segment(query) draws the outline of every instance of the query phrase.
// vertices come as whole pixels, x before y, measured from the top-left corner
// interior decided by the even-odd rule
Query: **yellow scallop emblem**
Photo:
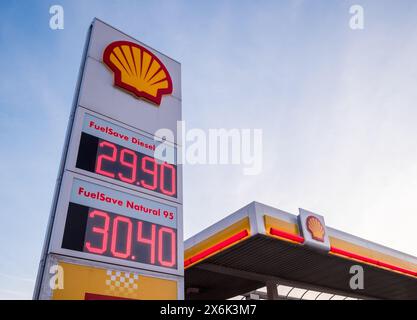
[[[163,63],[154,54],[144,47],[132,42],[126,41],[116,41],[107,46],[103,55],[103,62],[114,72],[114,84],[132,94],[138,98],[143,98],[159,106],[163,95],[172,94],[173,87],[170,75]]]
[[[324,242],[325,230],[323,225],[319,219],[317,217],[313,216],[308,216],[306,220],[306,223],[307,229],[310,233],[313,239],[320,242]]]

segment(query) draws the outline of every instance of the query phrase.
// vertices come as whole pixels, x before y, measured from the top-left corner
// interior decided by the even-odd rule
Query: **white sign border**
[[[177,163],[177,197],[170,197],[160,193],[120,181],[115,179],[77,168],[76,164],[82,131],[85,113],[105,121],[110,122],[125,129],[152,139],[155,138],[142,131],[137,130],[118,121],[79,106],[78,106],[74,120],[67,156],[65,170],[66,170],[85,175],[103,181],[113,184],[122,186],[135,191],[147,194],[173,202],[182,204],[183,200],[183,192],[182,179],[178,179],[182,176],[182,165]],[[178,146],[168,142],[165,142],[169,145],[176,148],[177,158],[178,160],[178,153],[180,150]]]
[[[156,201],[177,208],[177,269],[172,269],[143,263],[103,256],[62,248],[62,243],[67,215],[68,208],[70,201],[71,192],[74,179],[83,180],[90,183],[97,184],[96,180],[89,177],[82,176],[78,174],[69,172],[65,172],[62,182],[60,195],[57,206],[48,253],[52,253],[64,255],[92,261],[96,261],[119,266],[128,266],[136,269],[147,270],[164,273],[182,276],[184,272],[183,234],[182,215],[182,205],[164,200],[149,197],[150,200]],[[142,194],[132,191],[126,192],[126,189],[115,185],[110,185],[104,183],[100,185],[117,191],[127,193],[140,198]]]

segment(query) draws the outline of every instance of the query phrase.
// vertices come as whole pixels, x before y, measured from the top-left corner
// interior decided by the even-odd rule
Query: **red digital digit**
[[[88,251],[97,254],[103,254],[107,249],[108,238],[108,234],[110,218],[108,214],[104,212],[98,210],[94,210],[89,213],[89,218],[101,217],[104,219],[104,223],[103,227],[93,227],[92,230],[94,233],[101,234],[102,236],[101,246],[99,247],[93,247],[90,242],[86,242],[85,246]]]
[[[119,173],[118,175],[120,179],[121,180],[128,183],[134,183],[136,180],[137,157],[137,156],[134,151],[127,149],[122,149],[121,153],[120,154],[120,162],[122,165],[131,169],[131,176],[130,178],[126,177],[124,177],[122,173]],[[132,161],[130,162],[126,161],[125,155],[127,154],[132,156]]]
[[[174,166],[171,165],[167,163],[163,163],[161,166],[160,183],[160,187],[162,192],[166,195],[171,196],[175,194],[176,192],[176,172]],[[171,172],[171,190],[165,187],[165,170],[170,170]]]
[[[141,180],[141,185],[146,188],[151,190],[155,190],[157,187],[157,166],[156,160],[150,157],[146,156],[142,158],[141,167],[142,171],[151,175],[153,180],[152,184],[148,184],[144,181],[146,180]],[[147,163],[151,163],[152,167],[152,169],[148,169],[147,167]]]
[[[149,238],[144,238],[142,235],[143,226],[143,222],[139,221],[138,220],[138,225],[137,240],[138,242],[146,244],[150,246],[150,262],[151,264],[155,264],[155,251],[156,245],[155,247],[156,237],[156,225],[154,224],[151,225],[151,237]]]
[[[115,257],[120,258],[124,258],[124,259],[130,256],[132,243],[132,223],[130,219],[126,217],[121,216],[117,216],[113,221],[113,226],[111,244],[111,252]],[[119,223],[125,223],[127,224],[127,228],[126,245],[125,252],[119,252],[116,247],[117,245],[118,233]]]
[[[176,240],[175,233],[172,229],[165,227],[161,227],[158,232],[158,260],[161,265],[165,267],[171,267],[175,265],[176,261]],[[171,244],[171,259],[168,261],[164,260],[163,253],[164,253],[164,249],[163,242],[164,234],[168,234],[170,236]]]
[[[117,147],[113,144],[109,142],[105,141],[103,141],[99,143],[99,147],[102,148],[108,147],[112,150],[112,154],[111,155],[101,154],[98,156],[95,171],[100,174],[103,175],[113,178],[115,178],[115,174],[110,172],[108,172],[102,169],[102,164],[103,160],[108,160],[106,161],[114,162],[116,161],[117,153]]]

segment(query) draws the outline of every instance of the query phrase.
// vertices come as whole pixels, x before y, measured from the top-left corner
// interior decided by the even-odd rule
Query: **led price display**
[[[81,137],[76,166],[78,168],[91,172],[150,190],[172,197],[177,197],[177,166],[165,162],[157,161],[155,158],[99,138],[83,132]]]
[[[70,202],[65,227],[62,248],[83,252],[153,265],[170,268],[176,268],[177,264],[176,230],[172,228],[141,220],[73,203]]]

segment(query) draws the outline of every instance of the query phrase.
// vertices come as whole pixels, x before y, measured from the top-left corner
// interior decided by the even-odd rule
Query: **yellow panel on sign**
[[[148,300],[157,300],[161,299],[173,300],[177,300],[177,282],[173,280],[162,279],[143,275],[138,273],[111,269],[92,267],[60,262],[59,265],[63,268],[64,274],[64,289],[55,289],[53,292],[53,300],[72,300],[125,299]]]

